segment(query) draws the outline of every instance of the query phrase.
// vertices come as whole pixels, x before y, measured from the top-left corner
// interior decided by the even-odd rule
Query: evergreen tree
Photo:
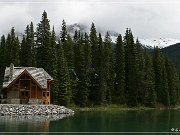
[[[177,104],[179,104],[180,102],[180,70],[177,70],[176,78],[177,80],[176,79],[177,84],[177,88],[176,90],[177,96],[176,94]]]
[[[32,56],[31,60],[32,58],[31,65],[31,66],[35,67],[36,65],[36,51],[35,47],[34,34],[34,29],[33,22],[31,22],[30,25],[30,43]]]
[[[26,47],[27,49],[26,43],[26,39],[24,35],[21,43],[20,56],[20,64],[21,66],[25,66],[26,64],[27,55],[26,57],[27,54],[27,50]]]
[[[56,42],[56,36],[55,31],[53,26],[53,28],[50,36],[50,40],[49,55],[49,67],[48,67],[50,71],[49,70],[49,74],[54,77],[56,75],[57,65],[57,60],[56,55],[57,57],[56,52],[57,45]]]
[[[137,40],[135,46],[136,46],[137,60],[136,58],[137,62],[137,79],[136,77],[137,81],[137,93],[138,91],[137,96],[138,96],[137,98],[137,102],[140,104],[144,104],[145,100],[145,88],[146,90],[145,86],[146,88],[145,84],[146,86],[145,81],[145,70],[144,72],[145,65],[144,50],[141,44],[137,38]]]
[[[155,77],[155,90],[157,94],[157,102],[161,103],[165,105],[169,105],[169,96],[168,87],[167,74],[165,65],[165,61],[164,57],[161,52],[159,48],[157,46],[154,51],[154,55],[153,62]]]
[[[98,98],[97,95],[99,88],[99,53],[98,38],[96,34],[97,34],[96,29],[94,23],[92,23],[90,31],[90,33],[89,37],[90,43],[92,54],[92,63],[91,68],[92,66],[91,71],[91,85],[89,99],[90,101],[96,103]]]
[[[69,76],[67,65],[67,63],[64,55],[64,51],[61,45],[59,45],[57,58],[59,59],[57,59],[58,65],[57,72],[58,88],[59,88],[57,92],[55,92],[55,103],[57,102],[58,104],[67,106],[68,105],[70,104],[71,98],[71,92]]]
[[[92,49],[91,48],[92,52],[92,68],[95,74],[97,74],[98,70],[99,60],[99,58],[98,51],[99,53],[98,49],[99,51],[98,43],[98,39],[95,25],[93,24],[95,23],[92,23],[90,31],[90,36],[89,34],[90,38],[90,45]]]
[[[24,35],[23,38],[21,45],[20,54],[20,65],[23,66],[27,67],[32,66],[33,61],[32,57],[33,58],[32,48],[31,44],[32,46],[31,41],[31,37],[29,25],[28,24],[25,31],[26,37],[26,39]]]
[[[88,101],[88,87],[89,89],[88,80],[89,82],[88,77],[88,72],[86,70],[85,53],[84,51],[85,47],[83,39],[83,33],[82,35],[79,31],[78,40],[78,41],[76,45],[75,46],[76,50],[75,61],[75,70],[77,77],[77,88],[76,86],[77,92],[76,99],[75,103],[81,106],[86,106]]]
[[[119,34],[117,38],[115,52],[115,69],[116,73],[115,86],[115,91],[114,95],[115,101],[116,103],[125,104],[125,54],[124,45],[122,40],[122,36]]]
[[[63,43],[67,40],[67,32],[65,19],[64,21],[63,19],[60,33],[60,42]]]
[[[4,35],[2,36],[0,42],[1,40],[0,45],[0,59],[1,67],[0,65],[1,68],[6,66],[6,59],[5,61],[6,57],[5,58],[6,54],[6,40]]]
[[[77,75],[75,70],[76,68],[76,60],[78,60],[77,57],[78,51],[77,46],[79,38],[78,33],[78,32],[76,29],[74,34],[73,41],[73,53],[74,51],[73,61],[74,69],[72,71],[70,75],[71,81],[72,94],[72,98],[75,103],[78,103],[76,102],[77,100],[77,93],[78,95],[77,91],[78,93],[77,88],[77,82],[78,80]]]
[[[111,39],[109,34],[107,31],[104,41],[104,57],[105,55],[104,59],[105,65],[104,69],[105,67],[106,76],[107,86],[107,90],[105,94],[106,94],[106,99],[109,104],[111,101],[112,91],[114,91],[114,76],[115,78],[114,72],[114,68],[113,55],[112,48]]]
[[[160,49],[156,47],[154,50],[153,64],[155,77],[155,90],[157,94],[157,102],[161,102],[160,97],[161,97],[162,85],[162,61]]]
[[[125,47],[125,59],[126,59],[125,63],[125,67],[126,73],[125,72],[126,78],[126,102],[128,106],[136,106],[137,104],[137,92],[138,94],[137,87],[137,69],[138,71],[137,56],[136,47],[134,43],[134,39],[132,33],[130,29],[127,29],[126,32],[124,39]]]
[[[70,35],[69,34],[67,35],[66,48],[67,48],[66,55],[67,62],[69,70],[69,71],[73,72],[72,71],[74,68],[74,49],[73,44],[74,46],[72,39]]]
[[[7,61],[6,63],[6,40],[4,35],[2,36],[0,42],[1,40],[0,45],[0,65],[1,63],[0,70],[0,91],[1,89],[1,88],[4,76],[4,73]]]
[[[68,86],[67,84],[68,91],[67,89],[68,104],[73,102],[72,99],[73,97],[74,99],[74,95],[72,94],[72,90],[74,94],[74,89],[75,85],[74,87],[76,80],[74,83],[73,78],[74,77],[73,74],[74,74],[73,63],[74,59],[73,58],[73,48],[72,41],[71,37],[67,34],[66,26],[66,22],[63,20],[61,29],[60,34],[60,38],[59,42],[60,46],[61,49],[57,49],[63,51],[63,57],[65,58],[63,58],[66,64],[67,71],[66,75],[67,73],[67,78]],[[59,67],[60,62],[58,65],[58,69]],[[60,84],[59,84],[60,86],[62,85]]]
[[[70,35],[67,32],[65,19],[64,21],[63,19],[60,33],[60,42],[62,46],[65,53],[64,52],[67,62],[68,68],[70,79],[71,88],[73,92],[74,93],[75,93],[76,81],[75,73],[74,68],[74,44],[72,39]],[[72,95],[73,97],[71,98],[75,99],[73,98],[77,96]]]
[[[92,58],[91,45],[90,47],[89,37],[86,32],[84,35],[84,45],[85,59],[85,66],[88,76],[90,76],[91,70]]]
[[[51,72],[51,68],[49,68],[49,66],[51,62],[50,53],[53,51],[49,51],[52,49],[51,46],[50,40],[51,36],[49,21],[47,17],[47,13],[44,11],[42,15],[42,20],[38,24],[36,32],[36,44],[37,48],[36,57],[36,61],[37,67],[39,67],[43,68],[49,73]]]
[[[69,64],[69,59],[67,59],[71,56],[72,52],[72,49],[71,38],[72,37],[68,36],[66,27],[66,23],[64,19],[62,22],[62,24],[60,34],[60,42],[62,46],[65,53],[65,56],[67,60],[68,66],[69,67],[70,62],[72,65],[71,60],[73,59],[71,59]],[[70,50],[70,54],[69,52]],[[69,47],[71,48],[68,48]]]
[[[100,69],[99,73],[100,71],[99,76],[100,74],[99,80],[100,78],[99,82],[99,86],[98,95],[97,94],[98,98],[97,103],[100,105],[102,105],[106,103],[106,99],[107,85],[106,75],[106,71],[104,67],[105,67],[105,60],[104,47],[102,38],[100,32],[99,34],[99,38],[98,36],[99,42],[99,52],[100,58],[99,69]]]
[[[14,26],[11,30],[11,33],[8,34],[6,44],[7,50],[6,57],[7,61],[7,65],[10,65],[12,62],[15,66],[19,66],[20,62],[19,55],[20,45],[18,37],[15,36],[15,31]]]
[[[150,55],[146,53],[145,58],[145,95],[144,99],[145,97],[145,102],[144,102],[146,106],[148,106],[155,107],[156,103],[156,97],[155,86],[155,82],[154,78],[155,76],[154,74],[153,63],[151,55]]]
[[[88,98],[89,96],[89,95],[91,83],[90,78],[91,80],[91,72],[92,58],[91,46],[90,45],[89,37],[86,32],[84,35],[84,48],[83,46],[84,50],[85,64],[85,78],[84,78],[86,81],[86,87]]]
[[[178,80],[177,77],[177,72],[174,65],[173,64],[170,60],[167,59],[169,58],[165,58],[166,66],[165,64],[167,73],[168,89],[169,93],[170,105],[175,105],[177,101],[176,97],[177,93],[178,82],[176,81]]]
[[[167,71],[165,65],[165,61],[163,61],[163,65],[162,76],[162,89],[161,94],[162,92],[162,98],[161,96],[162,99],[161,100],[164,105],[169,106],[170,102],[169,97],[169,93],[168,88],[169,90],[168,86]]]
[[[48,73],[51,74],[52,78],[53,76],[54,81],[51,87],[51,99],[52,99],[51,101],[55,103],[57,103],[57,99],[53,98],[56,97],[58,90],[58,82],[57,77],[58,79],[57,74],[58,67],[57,62],[57,50],[56,52],[57,48],[56,39],[56,35],[54,30],[54,26],[53,29],[51,33],[50,43],[51,47],[50,51],[49,49],[50,52],[48,52],[52,55],[49,56],[51,61],[50,62],[49,69],[52,71]]]

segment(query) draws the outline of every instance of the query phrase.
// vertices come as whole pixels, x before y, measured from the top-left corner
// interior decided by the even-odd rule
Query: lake
[[[152,132],[150,133],[157,132],[169,132],[173,133],[176,130],[180,131],[180,110],[150,110],[146,111],[130,111],[108,112],[77,112],[72,116],[68,116],[64,115],[60,116],[23,116],[19,117],[11,116],[13,117],[7,116],[0,116],[0,134],[3,132],[45,132],[43,133],[52,132],[60,132],[64,134],[64,132],[93,132],[97,134],[96,132],[114,132],[125,134],[121,132]]]

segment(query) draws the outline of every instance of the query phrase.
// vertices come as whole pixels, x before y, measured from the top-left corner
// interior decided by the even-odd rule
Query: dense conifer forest
[[[180,68],[180,52],[179,54],[180,48],[180,43],[177,43],[175,44],[161,49],[164,54],[168,56],[177,67],[178,68]]]
[[[148,53],[142,46],[138,39],[135,42],[131,29],[127,28],[124,35],[119,34],[114,48],[112,45],[109,33],[107,31],[105,38],[102,38],[101,33],[97,33],[96,28],[94,23],[91,24],[90,33],[83,33],[80,31],[75,31],[74,36],[70,36],[67,32],[66,23],[63,19],[60,33],[55,33],[54,27],[50,26],[48,17],[46,12],[44,10],[41,20],[37,25],[36,30],[33,22],[27,25],[22,41],[20,42],[18,38],[15,34],[15,30],[13,27],[7,36],[2,35],[0,41],[0,82],[2,87],[2,85],[5,67],[10,65],[10,63],[14,63],[15,66],[23,66],[28,67],[30,66],[43,68],[55,79],[51,88],[51,97],[52,103],[68,106],[71,105],[76,105],[82,107],[99,105],[118,104],[126,105],[130,107],[139,106],[144,106],[155,107],[159,105],[168,106],[173,106],[179,104],[180,100],[180,76],[179,72],[173,63],[163,54],[159,48],[155,47],[153,53]],[[57,41],[57,35],[61,36]]]

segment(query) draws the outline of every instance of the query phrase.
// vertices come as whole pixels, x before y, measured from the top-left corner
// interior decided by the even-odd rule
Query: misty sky
[[[124,34],[127,27],[131,28],[135,36],[141,38],[176,38],[180,39],[180,0],[30,0],[0,0],[0,34],[7,34],[13,25],[16,31],[20,32],[24,32],[26,25],[33,21],[35,25],[40,21],[43,10],[47,11],[51,26],[54,25],[58,32],[59,31],[63,18],[69,24],[80,23],[89,26],[91,25],[91,22],[94,22],[97,28],[105,31],[110,30],[118,32]]]

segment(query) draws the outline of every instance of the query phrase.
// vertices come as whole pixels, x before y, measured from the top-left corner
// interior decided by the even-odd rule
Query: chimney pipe
[[[14,65],[12,62],[10,65],[10,71],[9,80],[12,80],[13,78]]]

